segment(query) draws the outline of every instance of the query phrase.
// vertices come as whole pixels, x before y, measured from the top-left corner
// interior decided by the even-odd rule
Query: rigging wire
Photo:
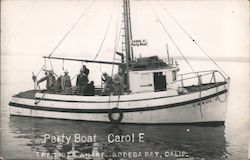
[[[117,40],[116,44],[115,51],[118,49],[120,40],[121,38],[122,25],[122,21],[121,20],[120,28]]]
[[[119,23],[119,19],[118,21],[119,17],[118,15],[117,17],[116,30],[114,44],[114,49],[113,53],[114,51],[113,60],[113,64],[115,60],[117,45],[118,45],[119,37],[117,36],[120,36],[120,33],[118,33]],[[113,77],[114,68],[114,64],[112,66],[112,70],[111,74]]]
[[[64,58],[62,61],[62,70],[64,70]]]
[[[38,76],[44,68],[45,70],[46,68],[46,59],[44,59],[44,63],[40,70],[39,71],[35,76],[38,77]]]
[[[167,29],[157,14],[152,6],[149,7],[152,9],[152,10],[155,16],[158,21],[162,26],[164,30],[167,34],[168,36],[171,40],[179,52],[186,62],[192,71],[195,72],[195,71],[184,55],[177,45],[174,40],[170,34],[167,30]]]
[[[184,28],[179,24],[181,23],[178,23],[178,22],[167,9],[167,8],[162,5],[159,1],[157,1],[159,4],[163,9],[174,21],[183,31],[198,47],[214,64],[229,78],[229,77],[221,67],[211,58],[208,54],[199,44]]]
[[[115,40],[114,53],[113,58],[112,73],[111,75],[113,76],[114,66],[115,57],[117,53],[116,53],[119,43],[121,35],[122,25],[123,23],[121,18],[120,20],[118,15],[117,18],[116,31]],[[119,24],[120,21],[120,26]],[[119,28],[119,32],[118,30]]]
[[[115,7],[115,0],[113,6],[113,7],[111,12],[108,24],[104,35],[103,39],[99,48],[94,58],[92,59],[94,60],[98,57],[101,50],[103,46],[105,40],[107,36],[108,31],[110,27],[111,21],[113,16],[113,12]]]
[[[77,20],[66,33],[62,38],[53,49],[49,55],[48,57],[51,57],[54,53],[56,50],[62,43],[67,37],[76,26],[82,18],[83,17],[85,16],[87,12],[93,5],[96,0],[94,0],[94,2],[93,0],[91,4],[90,2],[90,4],[87,8],[87,9],[83,11],[83,12]]]
[[[119,16],[117,16],[116,31],[114,43],[114,51],[113,51],[114,53],[113,58],[113,62],[115,61],[116,51],[119,41],[119,40],[121,29],[118,31],[119,25]],[[113,77],[114,71],[114,62],[112,65],[111,77]],[[118,108],[119,103],[120,99],[120,94],[119,94],[117,103],[115,108]],[[110,107],[111,93],[110,95],[109,93],[109,109]],[[121,27],[122,22],[120,25],[120,29]]]

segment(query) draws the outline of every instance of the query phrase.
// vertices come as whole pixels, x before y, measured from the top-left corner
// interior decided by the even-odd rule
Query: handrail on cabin
[[[181,78],[171,83],[173,84],[178,82],[182,82],[181,83],[182,88],[184,85],[184,81],[187,80],[192,79],[196,79],[196,78],[198,79],[198,83],[199,85],[202,84],[202,77],[209,75],[212,75],[210,82],[211,83],[213,78],[214,78],[214,82],[217,83],[216,80],[215,73],[219,73],[223,78],[225,82],[227,80],[223,74],[217,70],[205,70],[207,71],[202,71],[194,72],[186,73],[178,75],[178,77],[182,77]],[[188,75],[194,75],[194,76],[186,78],[183,77]]]

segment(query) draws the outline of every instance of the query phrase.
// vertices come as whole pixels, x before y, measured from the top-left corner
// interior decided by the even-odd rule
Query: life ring
[[[123,118],[123,111],[118,108],[114,108],[110,110],[108,114],[109,120],[114,123],[120,123]],[[117,117],[112,116],[115,114],[116,114],[117,113],[120,115]]]

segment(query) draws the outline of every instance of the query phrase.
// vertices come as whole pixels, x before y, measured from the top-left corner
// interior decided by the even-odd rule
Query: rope
[[[45,64],[44,64],[39,71],[35,76],[37,77],[43,69],[45,66]]]
[[[75,76],[71,78],[71,81],[78,75],[77,73]]]
[[[88,6],[88,7],[80,16],[77,20],[71,27],[57,44],[53,49],[49,55],[48,57],[50,57],[53,55],[56,50],[62,43],[71,32],[76,26],[79,22],[84,15],[85,17],[85,15],[87,12],[93,5],[95,1],[95,0]]]
[[[165,8],[162,4],[161,5],[159,1],[157,1],[163,9],[174,21],[184,32],[198,47],[214,64],[227,76],[228,79],[229,77],[221,67],[211,58],[208,54],[195,40],[180,24],[178,22],[166,8],[166,6]]]
[[[163,23],[162,22],[159,17],[156,13],[152,6],[149,7],[152,9],[152,10],[155,16],[158,21],[162,26],[164,30],[167,34],[177,49],[188,65],[193,72],[195,72],[195,71],[191,65],[181,51],[175,42],[170,34],[167,30]]]
[[[223,100],[220,99],[219,95],[218,95],[217,95],[216,99],[220,101],[218,102],[224,103],[227,99],[227,95],[225,92],[225,99]],[[214,77],[214,81],[216,86],[216,93],[218,94],[219,90],[216,79],[216,77],[213,72]],[[226,89],[225,83],[224,85],[225,89]]]
[[[113,62],[115,61],[116,50],[118,46],[121,32],[121,28],[122,22],[120,25],[119,35],[118,33],[117,35],[118,31],[118,24],[117,22],[116,28],[115,43],[114,49]],[[119,93],[117,103],[115,108],[118,108],[120,100],[121,90],[120,92],[121,88],[119,88]],[[113,77],[114,69],[114,65],[113,63],[112,68],[111,77]],[[111,93],[109,96],[109,109],[110,107],[110,103]],[[118,17],[117,18],[118,20]]]
[[[50,59],[49,58],[51,69],[52,70],[54,75],[58,78],[59,76],[54,72],[53,63],[52,65],[52,60]]]
[[[111,77],[113,77],[114,68],[114,64],[116,53],[117,46],[118,42],[117,44],[118,39],[117,41],[118,29],[118,22],[116,25],[116,29],[115,40],[114,45],[115,43],[114,48],[113,61],[112,68]],[[117,18],[118,20],[118,17]],[[120,27],[121,27],[121,26],[120,25]],[[120,34],[120,33],[119,32],[119,34]]]
[[[121,94],[119,90],[119,92],[117,104],[115,108],[118,108],[120,100],[120,96]],[[120,88],[119,89],[120,91]]]
[[[49,59],[50,65],[53,72],[54,70],[53,65],[51,59]]]
[[[40,102],[44,97],[46,95],[46,91],[39,100],[36,100],[36,98],[34,103],[36,106],[39,102],[40,104]]]
[[[220,99],[219,95],[217,95],[217,100],[218,98],[219,102],[223,103],[226,102],[227,98],[227,94],[225,93],[224,92],[225,96],[225,99],[223,100]],[[218,92],[218,86],[216,87],[217,89],[217,94]],[[224,84],[225,90],[226,88]]]
[[[64,58],[62,61],[62,70],[64,70]]]
[[[202,89],[201,88],[202,80],[201,82],[201,77],[202,76],[198,75],[198,79],[199,87],[200,90],[199,95],[200,103],[199,108],[202,119],[203,117],[202,109],[201,106],[202,108],[201,95]]]
[[[226,74],[226,72],[213,60],[201,46],[193,39],[192,40],[204,54],[217,66],[223,73],[224,74],[228,77],[226,78],[229,78],[228,74]]]
[[[113,16],[113,12],[115,7],[115,0],[113,6],[113,7],[111,12],[108,24],[104,35],[103,39],[99,48],[93,60],[95,60],[98,56],[103,46],[105,40],[107,36],[108,31],[110,27],[111,21]]]
[[[115,53],[117,49],[119,44],[120,36],[122,28],[121,25],[122,27],[122,21],[118,20],[119,16],[117,16],[116,32],[115,39],[115,44],[114,51]],[[120,27],[118,27],[119,21],[120,23]],[[119,34],[118,32],[118,28],[120,28],[119,30]]]
[[[118,24],[117,22],[116,29],[115,42],[114,49],[113,62],[115,61],[116,50],[117,50],[119,42],[121,31],[121,27],[122,23],[121,21],[120,27],[119,34],[117,34],[118,32]],[[117,103],[115,108],[118,108],[120,99],[120,95],[121,95],[119,91],[119,93]],[[114,68],[114,63],[112,66],[111,78],[112,76],[113,78]],[[110,109],[110,104],[111,94],[109,94],[109,107]],[[118,17],[117,18],[118,20]]]
[[[34,83],[34,87],[36,90],[35,84],[39,89],[40,91],[40,87],[38,83],[37,82],[37,78],[38,76],[45,67],[46,69],[46,58],[44,62],[44,63],[40,70],[39,71],[35,76],[33,72],[32,71],[33,77],[32,76]]]
[[[119,45],[119,44],[121,37],[122,23],[122,22],[121,20],[120,28],[118,36],[118,39],[116,44],[115,51],[116,51]]]
[[[45,64],[44,69],[46,69],[46,67],[47,61],[45,57],[44,60],[44,66]]]
[[[120,26],[119,34],[116,33],[118,33],[118,22],[116,26],[116,30],[115,43],[114,50],[113,63],[115,61],[116,51],[117,48],[119,43],[119,39],[121,32],[121,27],[122,23]],[[119,93],[117,103],[115,108],[118,108],[120,100],[121,90],[121,88],[119,88]],[[112,76],[113,78],[114,67],[114,63],[112,66]],[[117,36],[117,34],[118,35],[118,39]]]

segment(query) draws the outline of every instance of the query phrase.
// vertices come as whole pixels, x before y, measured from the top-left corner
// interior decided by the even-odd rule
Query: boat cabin
[[[131,67],[129,71],[129,78],[130,90],[132,93],[143,92],[150,92],[154,91],[154,92],[167,90],[167,84],[170,84],[177,79],[177,73],[179,69],[178,64],[174,63],[173,64],[173,59],[169,59],[166,61],[161,60],[156,56],[152,56],[154,57],[138,58],[136,62],[131,64]]]

